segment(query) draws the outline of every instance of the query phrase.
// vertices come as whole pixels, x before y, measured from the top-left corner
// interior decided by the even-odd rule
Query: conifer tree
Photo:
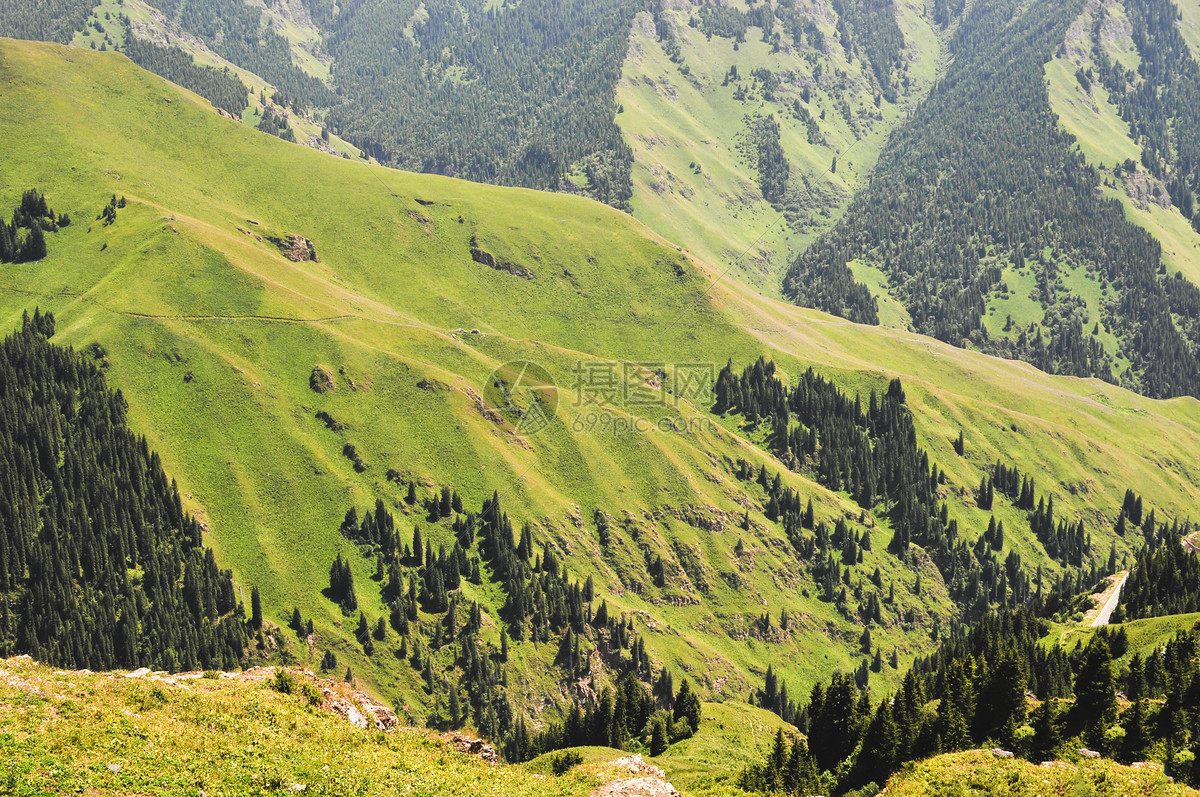
[[[1048,699],[1039,704],[1031,716],[1031,722],[1034,732],[1029,753],[1030,760],[1039,763],[1054,757],[1056,749],[1060,743],[1060,736],[1056,721],[1054,702]]]
[[[650,755],[655,758],[668,750],[668,743],[666,727],[664,720],[660,717],[653,720],[650,747]]]
[[[261,599],[259,590],[256,586],[252,588],[251,601],[251,607],[252,607],[250,624],[252,628],[256,630],[262,628],[263,622]]]
[[[675,722],[685,718],[693,733],[698,732],[701,720],[701,705],[698,697],[692,692],[689,681],[685,678],[682,682],[674,702],[673,715]]]
[[[1087,648],[1075,681],[1075,700],[1072,710],[1073,717],[1085,731],[1085,741],[1096,748],[1103,748],[1104,733],[1116,719],[1117,709],[1111,656],[1109,646],[1101,636],[1095,636]]]

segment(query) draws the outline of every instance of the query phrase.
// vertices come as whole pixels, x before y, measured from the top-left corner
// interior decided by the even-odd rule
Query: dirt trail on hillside
[[[1110,585],[1097,597],[1097,608],[1093,610],[1095,615],[1089,624],[1092,628],[1108,625],[1112,614],[1118,606],[1121,591],[1129,576],[1129,571],[1123,571],[1110,577]]]

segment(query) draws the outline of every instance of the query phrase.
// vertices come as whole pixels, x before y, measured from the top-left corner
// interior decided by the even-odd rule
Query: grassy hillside
[[[322,706],[320,686],[301,674],[295,676],[295,693],[280,694],[270,676],[165,679],[161,677],[59,672],[19,658],[0,661],[0,759],[0,787],[13,796],[81,792],[98,795],[152,794],[165,795],[283,793],[388,795],[398,793],[456,795],[588,795],[595,787],[618,777],[602,763],[580,767],[563,777],[547,777],[523,768],[495,765],[453,750],[446,742],[409,728],[386,732],[357,728],[331,710],[334,700],[347,700],[350,690],[331,683]],[[315,689],[317,704],[312,706],[300,686]]]
[[[1136,653],[1144,657],[1156,650],[1161,648],[1179,632],[1193,629],[1200,619],[1199,614],[1178,614],[1144,619],[1113,625],[1110,630],[1124,629],[1128,636],[1128,649],[1123,657],[1115,659],[1118,667],[1128,663],[1128,659]],[[1070,650],[1080,644],[1086,647],[1097,630],[1093,628],[1072,628],[1059,631],[1056,638],[1058,643]]]
[[[168,795],[278,793],[385,795],[398,792],[449,795],[582,795],[631,775],[613,762],[621,753],[605,748],[580,749],[584,762],[560,777],[552,775],[551,756],[520,766],[496,765],[454,750],[446,740],[410,729],[379,731],[355,727],[333,709],[336,702],[353,700],[350,687],[295,673],[292,693],[280,693],[270,671],[233,675],[191,673],[172,678],[152,673],[95,674],[58,671],[20,658],[0,660],[0,754],[0,785],[15,796],[80,791],[98,795],[148,793]],[[1158,765],[1126,767],[1104,759],[1036,765],[1021,760],[997,759],[989,751],[978,750],[940,756],[908,766],[888,782],[888,795],[1192,795],[1194,791],[1167,781]],[[710,779],[685,793],[730,793]],[[770,738],[770,717],[760,721],[759,734]],[[711,721],[728,724],[730,717],[718,711]],[[722,747],[719,754],[734,762],[730,747]],[[671,762],[657,758],[652,763],[670,767]]]
[[[425,497],[439,484],[453,484],[471,509],[497,490],[511,515],[538,523],[537,540],[556,543],[579,575],[595,574],[613,610],[636,610],[656,660],[694,672],[708,690],[741,698],[758,681],[767,656],[809,679],[831,667],[852,667],[858,630],[831,607],[795,594],[804,581],[777,528],[757,514],[744,562],[731,555],[739,535],[728,530],[744,499],[721,465],[722,458],[764,457],[728,430],[700,425],[690,434],[635,434],[599,425],[591,435],[571,431],[584,408],[573,408],[572,373],[578,361],[746,362],[760,351],[753,338],[737,332],[703,297],[705,280],[678,252],[648,237],[629,217],[584,200],[365,168],[286,144],[218,118],[197,101],[110,54],[6,42],[3,80],[16,96],[40,97],[38,118],[6,126],[23,153],[6,173],[7,191],[36,184],[81,222],[53,236],[51,257],[35,266],[5,269],[4,314],[15,323],[26,305],[52,307],[60,319],[58,341],[103,347],[109,379],[129,397],[132,415],[211,532],[210,542],[243,583],[261,586],[268,614],[282,624],[296,605],[317,623],[319,650],[330,646],[378,689],[421,710],[413,673],[389,655],[367,663],[335,606],[320,595],[334,553],[352,548],[336,531],[345,511],[383,497],[396,513],[407,513],[402,488],[384,478],[390,468],[419,481]],[[563,387],[555,424],[527,442],[488,419],[476,406],[493,368],[522,356],[542,362]],[[802,611],[794,637],[777,646],[757,643],[747,630],[764,607],[768,611]],[[527,650],[527,678],[511,691],[531,702],[551,689],[544,679],[553,650]],[[320,262],[289,262],[262,235],[299,233],[314,241]],[[817,500],[823,517],[852,510],[850,502],[796,476],[787,481]],[[529,280],[471,261],[472,235],[481,247],[534,273]],[[613,516],[618,548],[601,556],[591,518],[596,509]],[[863,566],[880,566],[915,610],[900,563],[877,551]],[[86,223],[116,190],[129,201],[111,227]],[[662,590],[647,589],[646,555],[672,564],[672,577]],[[318,363],[336,376],[337,390],[320,395],[309,389],[309,376]],[[649,407],[642,418],[698,419],[698,410],[685,402],[678,409]],[[897,622],[879,641],[909,654],[917,644]],[[503,596],[487,583],[466,593],[494,611]],[[919,617],[951,610],[935,593],[922,599]],[[413,516],[437,544],[451,542],[450,531]],[[363,586],[369,620],[385,613],[379,597]],[[368,469],[359,475],[341,450],[353,443]],[[370,563],[354,556],[358,584],[372,585]],[[325,410],[347,428],[335,434],[314,415]],[[704,531],[695,518],[708,516],[720,533]]]
[[[1003,795],[1007,797],[1036,797],[1059,795],[1193,795],[1197,791],[1172,782],[1164,776],[1160,765],[1126,766],[1107,760],[1089,760],[1076,763],[1054,762],[1038,765],[1018,759],[996,759],[991,752],[980,750],[943,755],[908,766],[887,783],[887,794],[905,797],[964,797],[970,795]]]
[[[1200,235],[1171,203],[1160,182],[1148,177],[1143,168],[1133,175],[1114,173],[1114,167],[1127,159],[1140,163],[1142,147],[1132,139],[1128,123],[1122,119],[1103,85],[1089,81],[1087,88],[1076,78],[1077,71],[1092,72],[1096,69],[1094,51],[1098,45],[1109,58],[1135,69],[1140,60],[1122,4],[1113,0],[1091,4],[1070,28],[1064,45],[1046,67],[1051,103],[1064,129],[1075,136],[1080,150],[1089,163],[1099,169],[1108,183],[1104,188],[1105,195],[1121,202],[1127,219],[1142,227],[1162,244],[1164,263],[1169,273],[1182,273],[1185,278],[1200,285]],[[1189,42],[1195,42],[1196,18],[1200,16],[1200,8],[1193,2],[1176,3],[1183,16],[1179,24]],[[1095,41],[1095,30],[1099,30],[1100,42]]]
[[[420,720],[426,709],[418,675],[385,649],[368,658],[352,638],[353,626],[322,593],[334,554],[349,554],[369,622],[385,614],[372,568],[337,531],[345,510],[385,500],[407,536],[414,522],[437,544],[452,544],[451,529],[416,515],[387,471],[418,481],[422,498],[449,483],[473,510],[496,490],[514,521],[530,520],[536,542],[556,546],[576,576],[592,575],[613,612],[631,612],[654,662],[691,676],[710,700],[743,701],[771,663],[798,690],[859,663],[859,623],[816,598],[812,574],[762,512],[763,494],[734,480],[727,464],[740,456],[782,472],[733,421],[710,419],[704,405],[618,406],[604,425],[574,402],[577,374],[613,362],[643,363],[635,382],[643,387],[657,364],[746,362],[766,353],[788,374],[813,364],[848,390],[880,389],[892,375],[902,377],[923,444],[947,474],[947,509],[972,540],[989,518],[974,506],[973,489],[996,458],[1015,464],[1055,495],[1060,516],[1084,519],[1100,560],[1114,541],[1112,523],[1125,488],[1133,485],[1162,516],[1186,516],[1196,501],[1200,419],[1194,400],[1154,402],[1098,382],[1048,377],[1030,367],[963,351],[908,333],[866,328],[763,298],[736,281],[710,285],[719,267],[691,259],[626,215],[584,199],[373,169],[294,146],[221,118],[198,99],[135,68],[120,55],[3,40],[0,80],[7,101],[26,112],[0,120],[0,134],[11,143],[0,192],[12,204],[35,185],[77,223],[49,236],[50,258],[0,270],[0,322],[13,327],[24,308],[52,309],[59,320],[56,341],[90,348],[129,401],[131,423],[149,438],[239,585],[260,585],[268,619],[283,625],[296,605],[316,626],[315,646],[295,649],[312,666],[331,648],[368,686]],[[859,568],[865,579],[877,566],[898,597],[873,640],[905,661],[925,649],[933,618],[954,613],[932,564],[917,558],[925,592],[913,595],[916,573],[886,552],[887,520],[867,514],[876,543]],[[559,401],[546,430],[524,437],[480,404],[491,372],[503,362],[534,359],[557,381]],[[552,645],[516,646],[510,693],[531,710],[560,692]],[[1017,509],[997,499],[1010,550],[1056,571]],[[795,473],[783,479],[816,503],[818,519],[859,518],[858,507]],[[483,637],[498,643],[499,586],[486,581],[463,592],[486,609]],[[268,239],[293,234],[310,239],[320,260],[293,262]],[[793,617],[790,631],[768,637],[753,631],[757,617],[784,609]],[[93,220],[114,192],[128,199],[111,227]],[[632,433],[625,425],[664,418],[688,429]],[[309,387],[314,365],[327,369],[337,389],[318,394]],[[602,549],[594,517],[607,512],[613,541]],[[665,561],[665,583],[653,585],[646,567],[655,556]],[[342,451],[351,443],[367,467],[360,474]],[[473,261],[471,248],[490,254],[505,270]],[[320,409],[345,427],[334,432],[314,415]],[[966,438],[964,458],[950,449],[960,427]],[[887,666],[872,682],[886,686],[897,674]],[[751,530],[735,525],[749,508]]]
[[[741,41],[731,32],[712,34],[705,19],[723,12],[745,14],[750,6],[736,1],[714,6],[686,3],[636,17],[617,97],[622,109],[616,119],[634,153],[634,215],[702,259],[731,269],[729,274],[769,294],[778,294],[779,278],[796,253],[837,219],[872,167],[888,134],[932,83],[941,47],[938,36],[919,3],[897,2],[895,11],[904,39],[905,84],[899,96],[875,103],[880,92],[866,57],[847,50],[838,40],[838,14],[824,2],[796,12],[810,31],[803,36],[777,21],[770,42],[759,24],[747,27]],[[758,186],[759,173],[747,147],[753,117],[772,115],[781,124],[780,142],[791,169],[786,200],[769,203]],[[813,136],[797,109],[802,106],[816,128]],[[756,70],[765,70],[778,85],[770,88]]]

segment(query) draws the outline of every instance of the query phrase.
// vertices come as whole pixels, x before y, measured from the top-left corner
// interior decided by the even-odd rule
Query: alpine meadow
[[[1200,0],[4,0],[0,19],[0,792],[15,794],[392,794],[641,796],[1194,794],[1200,787],[1200,42]]]

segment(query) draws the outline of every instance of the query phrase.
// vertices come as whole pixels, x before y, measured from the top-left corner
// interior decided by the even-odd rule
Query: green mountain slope
[[[1162,177],[1164,168],[1150,174],[1143,163],[1143,149],[1131,127],[1132,107],[1124,115],[1115,103],[1121,99],[1109,91],[1100,70],[1100,62],[1136,71],[1142,59],[1126,9],[1118,2],[1089,5],[1071,24],[1064,44],[1046,68],[1051,103],[1065,129],[1074,135],[1088,163],[1101,171],[1104,195],[1120,200],[1127,218],[1147,231],[1162,244],[1162,259],[1171,277],[1177,271],[1194,284],[1200,280],[1200,232],[1174,201]],[[1195,26],[1180,19],[1180,31],[1186,36]],[[1108,82],[1115,87],[1129,88],[1127,77]],[[1178,68],[1174,79],[1186,82],[1188,69]],[[1181,2],[1176,6],[1182,13],[1195,5]],[[1132,171],[1126,167],[1129,160],[1136,165]],[[1179,172],[1170,164],[1164,164],[1169,171]],[[1191,125],[1175,125],[1183,131]]]
[[[777,293],[780,276],[795,255],[835,221],[868,175],[887,136],[931,86],[940,52],[940,28],[926,17],[923,3],[759,5],[678,3],[636,16],[617,96],[623,110],[616,118],[634,153],[634,214],[652,228],[706,260],[730,266],[731,277],[744,279],[767,293]],[[766,117],[777,122],[781,159],[760,159]],[[876,43],[875,30],[892,38]]]
[[[764,465],[816,506],[817,519],[871,529],[875,544],[851,577],[867,583],[876,566],[897,597],[871,632],[875,645],[906,660],[923,650],[935,621],[957,616],[937,571],[920,552],[903,560],[887,552],[891,531],[882,506],[866,511],[762,453],[762,435],[692,403],[616,407],[603,425],[590,406],[573,406],[579,372],[639,362],[635,384],[647,386],[656,368],[689,363],[746,364],[765,353],[793,378],[811,364],[849,391],[883,390],[893,375],[902,378],[921,443],[947,475],[942,496],[966,539],[975,541],[990,517],[975,505],[974,489],[998,458],[1036,476],[1041,494],[1054,494],[1059,517],[1084,521],[1098,564],[1115,543],[1119,557],[1132,547],[1112,531],[1124,491],[1132,485],[1162,517],[1186,517],[1195,503],[1199,418],[1191,398],[1157,403],[1095,380],[1066,379],[892,329],[868,328],[764,298],[737,282],[711,284],[716,267],[690,259],[624,214],[585,199],[375,169],[293,146],[218,116],[201,100],[141,71],[119,55],[5,40],[0,45],[0,80],[6,100],[26,113],[0,118],[0,134],[12,144],[0,191],[14,202],[34,184],[77,223],[47,236],[51,256],[38,263],[0,266],[0,319],[15,327],[23,309],[38,304],[58,316],[57,342],[88,347],[129,402],[129,420],[152,444],[238,586],[260,586],[267,618],[283,627],[296,606],[316,627],[312,645],[290,644],[313,668],[331,650],[374,690],[421,721],[432,708],[419,673],[391,654],[397,638],[368,656],[354,640],[354,621],[323,595],[334,554],[347,555],[368,621],[386,616],[373,565],[337,532],[346,509],[386,502],[406,540],[414,522],[436,544],[453,545],[454,531],[406,504],[404,483],[415,480],[421,499],[450,484],[472,510],[496,491],[516,524],[528,519],[536,545],[551,545],[576,577],[592,576],[611,613],[627,612],[653,663],[692,677],[706,697],[741,702],[770,664],[798,689],[862,662],[859,618],[817,598],[816,577],[777,525],[765,516],[766,495],[732,475],[737,458]],[[524,436],[483,402],[495,367],[524,358],[541,364],[561,388],[547,428]],[[566,672],[554,666],[556,644],[514,644],[510,694],[532,716],[570,694]],[[1004,549],[1053,575],[1060,569],[1030,532],[1024,513],[998,499],[994,513],[1008,528]],[[499,646],[502,588],[488,580],[461,588],[488,615],[480,636]],[[114,192],[128,200],[110,226],[95,219]],[[310,241],[318,259],[288,242],[293,261],[270,239]],[[319,394],[309,386],[317,365],[335,388]],[[610,542],[604,546],[596,511],[604,515]],[[783,609],[791,619],[786,632],[774,621]],[[951,449],[964,429],[965,456]],[[872,682],[895,680],[887,666]],[[612,678],[598,663],[596,684]],[[349,443],[365,469],[344,454]],[[626,429],[640,418],[645,434]]]
[[[112,226],[78,224],[53,235],[50,258],[35,266],[5,269],[4,303],[14,318],[30,303],[57,310],[60,341],[102,345],[110,381],[129,397],[131,417],[179,480],[186,502],[209,526],[211,543],[244,585],[260,585],[268,615],[282,623],[298,605],[324,641],[381,691],[418,700],[414,673],[390,659],[365,660],[336,606],[320,596],[335,552],[352,550],[337,532],[345,510],[384,498],[399,516],[405,489],[385,478],[390,468],[418,481],[423,497],[439,484],[453,484],[471,508],[498,490],[513,517],[538,523],[538,541],[552,541],[571,558],[573,572],[595,575],[612,609],[644,611],[655,659],[698,670],[707,687],[743,695],[764,652],[747,632],[764,608],[738,578],[773,598],[768,608],[777,615],[799,574],[777,528],[756,520],[752,563],[734,560],[735,534],[707,532],[700,524],[726,530],[743,512],[743,491],[724,471],[721,458],[764,457],[730,431],[699,425],[694,434],[635,434],[598,426],[591,435],[571,432],[586,408],[570,408],[572,375],[578,361],[706,362],[711,351],[748,362],[760,349],[703,299],[705,281],[679,253],[652,240],[627,216],[581,200],[369,169],[284,144],[206,112],[201,104],[114,56],[6,42],[4,80],[15,96],[44,96],[45,81],[63,82],[37,118],[5,125],[25,153],[5,173],[13,185],[40,184],[79,219],[95,215],[114,189],[129,199]],[[564,387],[556,424],[526,442],[480,411],[480,397],[495,366],[520,357],[537,358]],[[797,670],[854,663],[857,632],[832,606],[795,598],[809,629],[777,650],[811,650],[821,661],[793,660]],[[320,262],[290,262],[262,235],[301,234],[314,241]],[[852,511],[851,503],[798,476],[783,475],[828,516]],[[594,511],[609,512],[620,532],[615,556],[599,554]],[[534,274],[530,280],[471,261],[470,241]],[[646,556],[662,556],[673,568],[669,584],[649,592]],[[874,558],[910,604],[902,565],[880,554]],[[338,390],[318,395],[308,386],[316,364],[333,373]],[[643,409],[644,418],[698,419],[702,413],[685,402],[678,410]],[[436,543],[450,543],[451,531],[411,516]],[[497,608],[503,597],[490,586],[469,596]],[[549,688],[535,674],[518,699],[531,699]],[[371,584],[370,562],[352,557],[359,584]],[[907,633],[897,624],[880,638],[908,648]],[[342,450],[349,442],[368,467],[360,475]],[[314,414],[324,411],[347,428],[334,433]],[[61,164],[39,157],[44,148],[72,154]],[[554,650],[530,651],[532,662],[548,663]],[[376,595],[371,619],[386,613]]]
[[[1030,361],[1050,371],[1114,380],[1155,397],[1195,393],[1196,335],[1192,321],[1200,294],[1192,282],[1167,276],[1160,241],[1122,218],[1122,207],[1100,195],[1101,175],[1088,165],[1071,135],[1062,131],[1052,108],[1043,67],[1061,45],[1085,4],[1032,5],[992,3],[974,5],[951,42],[952,63],[927,100],[890,142],[871,181],[835,229],[800,256],[785,279],[785,291],[798,301],[869,323],[879,323],[877,299],[853,271],[858,262],[881,270],[918,330],[947,341]],[[1191,216],[1193,125],[1187,122],[1196,68],[1162,4],[1137,0],[1138,53],[1153,63],[1144,80],[1118,66],[1103,82],[1119,95],[1124,114],[1154,147],[1143,158],[1160,181],[1171,172],[1169,191],[1184,216]],[[1096,130],[1083,139],[1094,156]],[[1179,87],[1161,93],[1163,81]]]

